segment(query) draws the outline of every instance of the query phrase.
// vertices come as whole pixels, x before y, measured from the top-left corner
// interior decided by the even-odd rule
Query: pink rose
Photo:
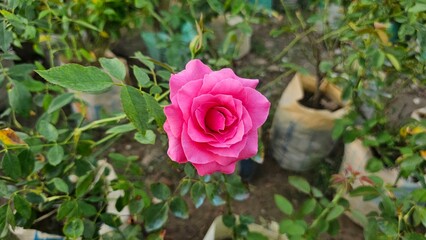
[[[258,128],[266,121],[270,107],[270,103],[262,94],[255,90],[258,80],[240,78],[229,68],[213,71],[199,60],[195,59],[187,63],[185,70],[171,76],[170,81],[170,94],[171,104],[165,107],[164,111],[167,119],[164,125],[164,129],[168,135],[169,143],[168,155],[174,161],[180,163],[190,162],[197,170],[198,174],[202,176],[216,172],[221,172],[229,174],[235,171],[236,161],[254,156],[258,149]]]

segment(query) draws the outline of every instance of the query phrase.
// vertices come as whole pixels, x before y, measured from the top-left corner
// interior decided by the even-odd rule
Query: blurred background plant
[[[377,202],[377,207],[362,221],[366,239],[424,239],[425,226],[422,222],[424,209],[422,196],[425,186],[425,156],[426,142],[424,110],[425,103],[425,63],[426,45],[425,41],[426,1],[313,1],[302,9],[297,5],[289,5],[287,1],[282,1],[287,23],[271,32],[272,36],[287,33],[294,34],[294,38],[273,60],[279,62],[288,70],[314,74],[319,79],[325,79],[342,87],[342,99],[348,104],[348,112],[345,117],[336,120],[332,135],[334,139],[341,139],[348,144],[358,139],[362,140],[363,146],[372,153],[366,164],[356,171],[371,177],[372,183],[368,186],[355,184],[353,190],[349,189],[346,198],[361,197],[367,201]],[[360,154],[353,161],[336,164],[323,162],[328,172],[323,179],[329,179],[334,170],[331,165],[342,168],[341,175],[350,164],[359,166]],[[395,176],[394,182],[387,182],[379,176],[381,172]],[[304,56],[311,64],[301,61],[299,56]],[[348,212],[360,206],[348,206]],[[313,95],[312,101],[319,100]]]

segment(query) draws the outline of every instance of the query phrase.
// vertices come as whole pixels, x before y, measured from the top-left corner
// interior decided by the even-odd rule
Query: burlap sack
[[[282,95],[273,120],[271,131],[271,143],[272,155],[278,162],[282,168],[295,171],[304,171],[312,169],[320,160],[325,158],[333,147],[334,142],[331,137],[331,132],[334,125],[334,121],[344,115],[346,109],[342,108],[333,112],[325,109],[313,109],[300,104],[299,100],[303,99],[305,92],[315,92],[316,80],[314,77],[297,73],[286,88]],[[320,88],[324,95],[340,105],[343,105],[340,99],[341,92],[336,86],[324,81]]]

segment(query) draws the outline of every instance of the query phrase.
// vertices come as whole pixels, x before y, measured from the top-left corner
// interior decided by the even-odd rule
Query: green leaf
[[[13,111],[14,111],[18,114],[24,116],[29,116],[29,115],[31,108],[32,103],[31,94],[27,88],[21,83],[16,81],[12,81],[13,85],[13,87],[12,88],[8,90],[8,95],[10,106],[11,106]]]
[[[207,0],[208,3],[212,10],[220,14],[224,12],[224,7],[220,1],[218,0]]]
[[[226,202],[220,195],[220,190],[217,184],[213,183],[209,183],[205,184],[206,195],[209,200],[213,206],[219,206],[225,204]]]
[[[144,134],[148,128],[149,117],[147,108],[148,108],[147,104],[141,92],[133,87],[129,86],[124,86],[121,90],[121,98],[123,109],[129,119],[140,133]]]
[[[426,3],[416,3],[415,5],[408,9],[408,12],[417,13],[426,11]]]
[[[187,163],[189,164],[185,164],[184,171],[187,177],[188,176],[189,178],[193,178],[195,175],[195,171],[194,167],[191,164]]]
[[[356,209],[351,209],[351,212],[350,212],[353,218],[360,224],[362,225],[360,226],[367,226],[368,222],[368,220],[366,216],[360,211]]]
[[[149,77],[147,73],[146,73],[140,68],[136,66],[133,66],[133,73],[137,81],[139,86],[142,87],[148,87],[152,84]]]
[[[339,221],[337,220],[332,220],[334,221],[330,221],[328,225],[327,233],[331,235],[331,236],[335,236],[339,233],[340,227]]]
[[[155,99],[155,98],[150,95],[146,93],[144,93],[143,96],[147,104],[147,107],[149,115],[154,118],[158,126],[161,127],[165,121],[165,115],[163,109],[160,105]]]
[[[288,179],[290,184],[297,189],[302,192],[308,194],[310,193],[310,185],[304,178],[296,176],[290,176]]]
[[[48,113],[50,114],[60,109],[70,103],[71,103],[74,98],[74,94],[72,93],[64,93],[54,98],[50,104],[48,109],[47,112]]]
[[[53,183],[56,189],[61,192],[68,194],[69,192],[69,188],[66,182],[60,178],[58,178],[56,177],[51,180]]]
[[[151,130],[146,130],[145,134],[143,134],[139,132],[135,133],[134,139],[137,141],[142,144],[155,144],[156,138],[156,134]]]
[[[84,230],[84,224],[82,220],[78,218],[73,218],[72,220],[67,222],[64,226],[63,229],[63,233],[68,237],[74,239],[79,237],[83,234]]]
[[[403,160],[400,166],[401,166],[401,170],[404,171],[409,172],[407,173],[414,171],[424,160],[421,156],[417,155],[413,155],[413,156],[408,157],[404,159]]]
[[[350,192],[350,196],[354,196],[354,197],[358,196],[362,196],[365,198],[373,199],[379,196],[379,192],[374,187],[370,186],[361,186],[356,188]]]
[[[6,198],[9,194],[8,188],[5,182],[0,180],[0,198]]]
[[[233,228],[236,224],[236,217],[232,214],[224,214],[222,218],[222,221],[225,226],[229,228]]]
[[[134,130],[135,128],[133,124],[132,123],[128,123],[126,124],[115,126],[111,128],[106,131],[106,134],[119,134],[129,132]]]
[[[6,29],[6,24],[5,20],[2,20],[0,23],[0,48],[4,53],[8,52],[9,49],[11,44],[13,41],[13,36],[12,32]]]
[[[389,53],[387,53],[386,56],[388,59],[392,64],[397,71],[400,71],[401,70],[401,66],[400,63],[397,58],[393,55]]]
[[[84,225],[83,239],[94,239],[94,235],[96,232],[96,226],[95,222],[91,221],[87,219],[83,219]]]
[[[322,192],[317,188],[315,187],[313,187],[311,188],[313,196],[317,198],[320,198],[324,196]]]
[[[134,58],[138,59],[141,62],[145,65],[151,70],[153,70],[155,67],[154,63],[147,57],[145,56],[140,52],[136,52]]]
[[[93,182],[94,178],[94,172],[91,171],[85,175],[79,178],[79,179],[76,185],[76,194],[75,192],[76,197],[80,197],[84,195],[89,189],[89,188]]]
[[[341,205],[337,205],[333,207],[327,215],[326,220],[329,221],[333,220],[339,217],[344,211],[344,207],[340,206]]]
[[[366,170],[373,173],[381,170],[385,167],[384,166],[383,162],[379,159],[372,157],[374,158],[369,159],[366,166]]]
[[[183,179],[180,185],[180,190],[179,192],[181,196],[182,196],[186,195],[189,191],[192,185],[191,180],[187,179]]]
[[[382,196],[382,200],[380,204],[378,205],[380,206],[382,211],[382,215],[385,217],[391,217],[389,218],[396,216],[396,207],[394,202],[387,196]]]
[[[371,59],[373,67],[377,68],[381,68],[383,66],[385,59],[385,55],[381,50],[377,50],[373,52],[371,56]]]
[[[205,190],[204,186],[202,182],[197,182],[191,187],[190,196],[191,194],[191,198],[196,208],[199,208],[203,203],[206,197]]]
[[[110,213],[104,213],[100,215],[102,216],[101,217],[102,221],[103,222],[107,225],[114,228],[117,228],[122,225],[122,223],[120,217],[118,215]]]
[[[21,177],[25,178],[33,172],[35,165],[35,161],[36,161],[30,149],[26,149],[24,150],[18,154],[19,164],[21,168]]]
[[[426,189],[421,188],[419,189],[415,189],[411,194],[412,197],[414,201],[424,203],[426,203]]]
[[[0,239],[4,239],[7,235],[9,232],[9,225],[7,217],[7,214],[9,206],[8,204],[3,204],[5,205],[0,206]]]
[[[171,213],[172,211],[173,215],[179,218],[183,219],[187,219],[189,216],[188,211],[188,207],[186,202],[180,197],[174,197],[170,204]]]
[[[43,203],[46,201],[46,196],[42,193],[29,192],[26,194],[26,198],[30,203],[34,204],[38,204]]]
[[[90,66],[86,67],[76,64],[68,64],[57,67],[54,67],[47,70],[35,70],[39,75],[49,82],[63,87],[69,89],[77,91],[88,92],[101,92],[106,90],[112,86],[113,82],[111,78],[104,72],[98,68]]]
[[[312,213],[315,209],[317,205],[316,203],[317,203],[315,199],[311,198],[305,201],[300,208],[300,214],[301,212],[302,216],[305,216]]]
[[[68,201],[64,201],[59,207],[57,212],[56,219],[60,221],[64,219],[65,217],[70,218],[71,218],[77,215],[78,213],[78,206],[76,201],[74,200],[66,200]]]
[[[321,61],[319,67],[321,72],[326,73],[331,70],[332,70],[333,66],[333,63],[329,61]]]
[[[57,140],[59,134],[57,130],[49,121],[43,119],[39,121],[38,122],[36,126],[37,131],[48,140],[48,141],[53,142]]]
[[[110,75],[119,80],[124,81],[126,74],[126,68],[123,62],[116,58],[100,58],[99,61],[103,69],[105,69]]]
[[[148,233],[149,232],[155,231],[160,229],[164,226],[167,221],[168,217],[168,207],[165,203],[161,203],[159,204],[154,204],[148,207],[144,212],[145,225],[145,229]]]
[[[16,155],[15,155],[8,152],[3,156],[2,163],[2,165],[3,173],[7,176],[11,178],[16,180],[17,179],[22,175],[21,169],[20,162]]]
[[[247,199],[249,197],[249,193],[245,185],[241,182],[237,182],[230,184],[231,183],[226,183],[225,185],[226,189],[231,197],[235,200],[240,201]]]
[[[160,86],[156,85],[155,85],[151,87],[149,93],[153,95],[162,93],[162,90]]]
[[[140,199],[136,199],[131,201],[130,201],[128,206],[131,214],[138,214],[144,209],[145,205],[144,201]]]
[[[258,232],[249,232],[247,236],[247,240],[269,240],[269,238]]]
[[[31,215],[31,205],[25,198],[18,194],[17,193],[13,199],[14,206],[16,210],[20,215],[26,219],[30,219]]]
[[[57,144],[52,147],[51,147],[47,153],[47,159],[50,165],[51,164],[52,166],[56,166],[62,162],[64,157],[64,150],[62,146]]]
[[[305,228],[294,221],[289,219],[284,219],[286,220],[281,221],[279,225],[280,234],[281,233],[283,233],[294,236],[297,235],[303,235],[305,232]]]
[[[274,200],[276,205],[281,211],[287,215],[291,215],[293,212],[293,207],[290,201],[286,198],[283,196],[276,194],[274,196]]]
[[[150,189],[151,187],[151,191],[153,195],[153,196],[161,200],[166,200],[170,197],[171,193],[171,192],[168,186],[162,183],[152,183]]]

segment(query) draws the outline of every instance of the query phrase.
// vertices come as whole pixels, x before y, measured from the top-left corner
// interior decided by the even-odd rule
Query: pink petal
[[[211,162],[218,161],[218,158],[223,159],[222,161],[232,161],[236,159],[227,157],[219,156],[205,149],[207,144],[205,144],[199,143],[191,140],[191,139],[187,133],[187,129],[184,125],[181,138],[182,138],[182,146],[185,156],[186,156],[188,161],[192,163],[199,164],[205,164]]]
[[[189,61],[186,65],[185,69],[180,72],[176,74],[172,74],[170,78],[170,99],[172,99],[179,90],[186,84],[191,81],[205,78],[204,77],[204,76],[212,71],[208,66],[204,64],[198,59],[194,59],[194,60]]]
[[[225,68],[217,71],[214,71],[205,76],[203,86],[201,89],[201,93],[206,93],[210,91],[215,85],[215,83],[219,82],[225,79],[234,79],[238,82],[240,82],[243,86],[244,87],[249,87],[254,89],[257,85],[259,81],[259,80],[255,79],[251,79],[241,78],[236,75],[233,71],[233,70],[229,68]]]
[[[221,157],[217,158],[216,161],[217,162],[222,165],[226,165],[239,159],[240,152],[245,148],[247,141],[245,136],[242,140],[234,144],[233,144],[226,148],[220,148],[211,146],[211,145],[206,147],[206,150],[208,150],[213,153]],[[225,158],[220,158],[222,157],[227,157]]]
[[[188,134],[192,141],[199,142],[201,143],[206,142],[216,141],[215,137],[211,134],[207,132],[207,131],[197,124],[195,122],[194,117],[193,119],[192,117],[188,119]]]
[[[220,94],[226,95],[230,95],[236,98],[240,99],[240,92],[244,90],[245,88],[240,81],[237,80],[232,78],[228,78],[226,79],[220,80],[220,81],[216,83],[209,93],[213,95]]]
[[[183,120],[182,114],[179,108],[176,106],[172,104],[173,105],[169,105],[164,108],[164,112],[166,116],[167,121],[172,134],[176,137],[179,137],[181,133],[182,130]]]
[[[206,126],[211,130],[216,132],[220,132],[224,130],[225,129],[225,125],[226,119],[224,115],[216,108],[211,108],[207,113],[205,119]]]
[[[246,136],[246,140],[247,139],[245,147],[243,149],[239,154],[238,159],[246,159],[252,157],[257,154],[258,148],[258,134],[257,129],[253,129],[253,130],[249,132]]]
[[[236,163],[235,162],[231,164],[224,166],[221,165],[214,162],[210,162],[212,163],[202,164],[194,164],[192,165],[196,168],[198,175],[202,176],[215,173],[216,172],[220,172],[226,174],[230,174],[234,172],[235,170]]]
[[[183,151],[180,138],[175,137],[172,133],[169,125],[167,121],[164,124],[164,129],[166,132],[168,136],[169,147],[167,153],[171,160],[176,161],[174,162],[182,163],[187,162],[187,160]]]
[[[253,128],[257,128],[261,126],[266,120],[268,116],[269,113],[270,103],[266,97],[264,96],[259,92],[253,89],[249,88],[245,88],[245,91],[247,95],[246,101],[243,101],[243,104],[249,114],[250,114],[252,123],[253,124]]]
[[[179,107],[181,110],[183,117],[185,121],[189,118],[193,111],[191,111],[191,107],[193,103],[194,99],[198,94],[199,88],[201,87],[202,81],[200,80],[196,80],[191,82],[190,82],[185,85],[177,92],[176,97],[176,103]]]

